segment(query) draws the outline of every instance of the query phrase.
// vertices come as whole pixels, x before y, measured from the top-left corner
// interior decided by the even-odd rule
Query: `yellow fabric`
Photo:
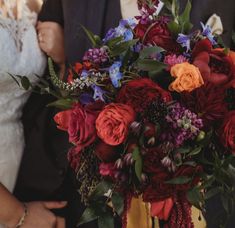
[[[152,228],[152,220],[150,214],[150,205],[143,202],[141,197],[137,198],[132,197],[131,206],[127,216],[127,228]],[[193,207],[192,208],[192,218],[194,225],[195,228],[206,228],[206,224],[205,220],[202,215],[202,214],[197,208]],[[157,219],[155,219],[155,224],[154,228],[159,228],[159,224]],[[201,220],[197,219],[201,216]]]

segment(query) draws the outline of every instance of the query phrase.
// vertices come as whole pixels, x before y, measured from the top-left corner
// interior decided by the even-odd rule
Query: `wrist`
[[[15,206],[14,214],[11,214],[11,216],[7,222],[6,221],[6,226],[10,228],[16,228],[16,227],[22,218],[23,215],[24,217],[25,213],[25,205],[23,203],[19,203],[19,204]]]

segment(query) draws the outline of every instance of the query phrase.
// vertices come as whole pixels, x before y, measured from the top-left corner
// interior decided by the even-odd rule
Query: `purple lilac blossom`
[[[167,132],[163,135],[164,139],[174,142],[175,146],[178,147],[182,145],[185,141],[191,139],[195,139],[198,135],[203,125],[202,119],[201,119],[194,113],[180,105],[181,104],[177,102],[169,106],[168,114],[166,117],[166,121],[168,126],[169,132]]]
[[[120,87],[120,80],[122,77],[122,73],[120,72],[120,68],[122,65],[123,64],[119,61],[115,61],[117,62],[114,62],[112,66],[109,69],[109,75],[111,80],[114,87],[116,88]]]
[[[85,54],[83,58],[83,61],[89,61],[99,65],[100,64],[107,62],[109,57],[108,56],[108,52],[107,54],[106,48],[102,47],[101,48],[97,48],[89,49]]]

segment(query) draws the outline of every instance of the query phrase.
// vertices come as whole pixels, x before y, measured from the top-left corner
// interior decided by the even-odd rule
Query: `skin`
[[[66,206],[66,202],[30,202],[26,204],[28,209],[28,214],[26,218],[24,223],[23,228],[65,228],[65,222],[63,218],[56,217],[51,211],[53,209],[58,209],[62,208]],[[3,224],[9,228],[13,228],[17,225],[24,213],[24,204],[17,199],[0,183],[0,224]],[[42,3],[42,0],[28,0],[27,4],[32,11],[38,12]],[[0,6],[3,10],[3,16],[8,17],[7,11],[4,9],[4,5],[2,0],[0,0]],[[13,11],[16,19],[20,19],[20,15],[18,12],[18,4],[15,10]]]

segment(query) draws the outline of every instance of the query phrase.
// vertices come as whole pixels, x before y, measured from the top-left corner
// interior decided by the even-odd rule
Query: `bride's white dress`
[[[11,191],[13,190],[16,180],[19,167],[21,160],[24,147],[24,141],[23,128],[21,121],[22,109],[29,96],[29,93],[18,87],[18,86],[9,75],[9,73],[15,75],[24,75],[36,82],[37,78],[34,75],[42,75],[46,65],[46,58],[40,50],[37,40],[37,35],[34,27],[37,19],[37,15],[29,10],[24,0],[20,0],[20,5],[18,5],[18,13],[20,13],[20,19],[16,20],[13,15],[14,0],[4,0],[9,16],[8,18],[4,17],[2,12],[0,10],[0,182]]]

